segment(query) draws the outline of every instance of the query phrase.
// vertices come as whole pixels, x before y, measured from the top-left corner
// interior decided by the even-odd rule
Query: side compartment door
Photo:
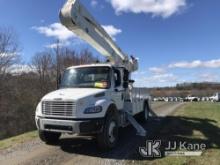
[[[136,114],[142,111],[143,109],[143,96],[141,94],[141,89],[137,88],[132,88],[132,102],[133,106],[132,104],[133,110],[133,114]]]

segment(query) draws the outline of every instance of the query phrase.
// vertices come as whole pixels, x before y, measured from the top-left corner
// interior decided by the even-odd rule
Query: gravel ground
[[[115,149],[108,152],[103,152],[97,149],[96,140],[90,137],[71,137],[67,136],[63,137],[57,145],[47,145],[43,143],[38,139],[35,139],[22,144],[17,145],[14,147],[3,150],[0,150],[0,164],[5,165],[56,165],[60,164],[67,165],[83,164],[90,165],[97,165],[101,164],[108,165],[114,164],[115,165],[125,164],[128,159],[131,162],[135,163],[135,158],[132,157],[132,153],[136,152],[139,146],[143,146],[145,142],[146,136],[145,138],[137,136],[135,130],[130,126],[120,130],[120,138],[118,146]],[[183,103],[153,103],[152,106],[153,111],[159,116],[163,117],[173,112],[183,105]],[[157,120],[157,118],[151,118],[149,122],[143,125],[142,125],[147,131],[149,135],[154,133],[156,128],[160,125],[161,121]]]

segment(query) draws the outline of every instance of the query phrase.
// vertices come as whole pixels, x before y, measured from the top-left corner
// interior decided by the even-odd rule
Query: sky
[[[220,0],[214,0],[210,1],[206,0],[80,0],[96,19],[106,30],[126,54],[133,55],[139,59],[139,70],[133,74],[133,79],[137,80],[134,85],[144,87],[154,87],[173,86],[177,83],[190,82],[198,82],[211,81],[220,82]],[[32,56],[37,52],[47,49],[53,48],[57,39],[61,40],[61,46],[68,46],[78,51],[84,48],[89,48],[95,55],[99,55],[93,48],[78,38],[71,32],[70,32],[59,23],[58,13],[66,0],[21,0],[17,1],[11,0],[0,0],[0,27],[10,27],[14,28],[18,36],[21,49],[21,55],[24,63],[30,63]]]

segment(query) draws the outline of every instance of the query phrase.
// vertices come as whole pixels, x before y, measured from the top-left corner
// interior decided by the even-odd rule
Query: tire
[[[144,111],[142,111],[139,115],[141,116],[139,118],[141,122],[147,122],[149,118],[149,106],[147,102],[145,103],[144,104]]]
[[[61,135],[61,133],[51,132],[43,131],[39,131],[39,137],[42,141],[46,143],[51,144],[58,142]]]
[[[107,114],[104,126],[102,132],[97,135],[97,140],[99,148],[103,149],[104,150],[109,150],[115,147],[116,147],[118,140],[118,126],[117,115],[114,113],[111,113]]]

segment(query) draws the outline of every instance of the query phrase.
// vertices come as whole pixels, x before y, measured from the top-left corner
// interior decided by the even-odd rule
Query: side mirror
[[[129,82],[124,82],[123,84],[123,88],[127,89],[129,84],[127,83]]]
[[[124,69],[124,72],[123,81],[127,81],[125,82],[129,81],[129,74],[128,70]]]
[[[134,80],[129,80],[129,83],[134,83],[136,81]]]

